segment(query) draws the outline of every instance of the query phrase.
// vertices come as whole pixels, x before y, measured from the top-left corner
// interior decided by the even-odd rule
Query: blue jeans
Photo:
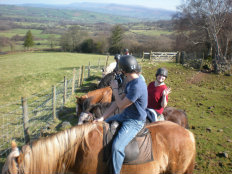
[[[121,118],[120,115],[120,114],[116,115],[115,115],[106,120],[106,122],[117,121],[121,123],[122,124],[121,127],[113,141],[112,148],[112,160],[114,171],[115,174],[119,174],[125,157],[124,149],[129,143],[137,134],[143,127],[145,123],[145,121],[130,119]]]

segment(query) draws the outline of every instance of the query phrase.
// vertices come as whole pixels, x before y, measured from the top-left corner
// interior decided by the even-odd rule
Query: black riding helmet
[[[125,73],[138,72],[140,71],[140,67],[137,62],[136,58],[130,55],[123,55],[125,56],[121,56],[119,62],[119,69],[125,72]]]
[[[158,75],[162,75],[166,77],[167,79],[168,75],[168,70],[165,68],[159,68],[156,73],[156,78]]]
[[[114,57],[115,60],[118,61],[119,61],[119,60],[121,56],[120,54],[116,54]]]

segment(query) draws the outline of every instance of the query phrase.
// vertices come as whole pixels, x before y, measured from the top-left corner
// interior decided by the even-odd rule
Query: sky
[[[69,4],[77,2],[87,2],[112,3],[128,5],[137,5],[152,8],[160,8],[170,10],[176,10],[176,6],[180,5],[183,0],[0,0],[0,4],[15,4],[34,3],[53,4]]]

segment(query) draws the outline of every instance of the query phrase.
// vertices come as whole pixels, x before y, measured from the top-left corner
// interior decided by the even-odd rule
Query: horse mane
[[[98,103],[94,105],[93,105],[89,108],[89,112],[92,113],[95,118],[100,118],[106,110],[110,107],[112,103]]]
[[[87,136],[89,132],[96,128],[96,124],[84,124],[84,125],[72,127],[72,128],[59,132],[49,137],[42,138],[34,142],[30,145],[23,146],[22,153],[24,158],[21,166],[19,163],[19,173],[35,173],[39,174],[50,173],[50,174],[55,173],[60,173],[65,172],[65,170],[74,165],[77,151],[79,146],[82,145],[82,147],[88,148]],[[85,147],[83,144],[81,143],[85,143]]]
[[[86,98],[83,102],[82,107],[83,111],[85,111],[90,108],[91,104],[91,101],[93,97],[88,97],[90,98]]]
[[[115,72],[112,72],[108,74],[103,77],[99,83],[97,87],[98,89],[103,88],[109,86],[110,86],[110,82],[113,78],[114,80],[115,74]]]

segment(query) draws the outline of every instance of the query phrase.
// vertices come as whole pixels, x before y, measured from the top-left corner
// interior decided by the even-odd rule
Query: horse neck
[[[40,139],[34,143],[30,146],[28,146],[24,152],[24,160],[19,167],[20,174],[23,173],[35,173],[39,174],[48,173],[61,173],[66,171],[70,167],[74,165],[76,159],[76,155],[78,148],[83,141],[83,140],[87,138],[88,133],[95,128],[96,128],[96,124],[85,124],[85,125],[73,127],[73,128],[60,132],[50,137]]]

